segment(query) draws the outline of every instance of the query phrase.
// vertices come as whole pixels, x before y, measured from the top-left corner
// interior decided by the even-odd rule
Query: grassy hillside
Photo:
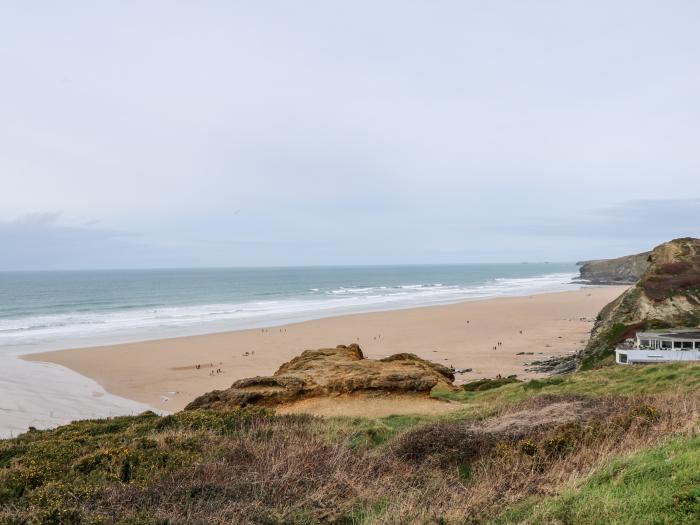
[[[466,389],[460,392],[439,391],[434,393],[435,397],[449,400],[465,402],[470,409],[488,408],[521,401],[543,394],[597,396],[608,395],[654,394],[672,391],[691,391],[700,390],[700,365],[689,363],[671,363],[638,367],[615,366],[565,375],[554,376],[544,379],[507,384],[496,389],[480,391],[470,391]]]
[[[697,524],[700,516],[700,436],[678,438],[629,456],[624,456],[601,468],[578,486],[564,490],[560,495],[519,505],[494,519],[494,523],[505,524],[574,523],[584,525],[607,525],[611,523],[688,524]]]
[[[202,410],[161,417],[154,414],[73,423],[50,431],[32,431],[11,440],[0,441],[0,523],[151,524],[178,523],[335,524],[488,523],[637,523],[640,516],[653,516],[655,523],[687,523],[700,521],[699,499],[692,486],[698,482],[698,441],[694,434],[700,407],[700,365],[677,365],[602,369],[554,379],[506,384],[492,389],[451,395],[464,409],[439,418],[400,416],[379,419],[351,418],[322,419],[309,416],[278,416],[263,410],[224,412]],[[604,509],[600,516],[590,509]]]

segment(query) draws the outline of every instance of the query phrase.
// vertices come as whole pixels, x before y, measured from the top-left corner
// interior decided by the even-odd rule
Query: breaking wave
[[[127,305],[98,311],[83,308],[61,313],[0,318],[0,346],[23,347],[33,350],[156,338],[197,333],[260,327],[344,314],[424,306],[484,298],[521,295],[568,290],[575,286],[571,282],[576,273],[551,273],[545,275],[523,278],[496,278],[468,285],[448,285],[441,283],[408,283],[390,286],[315,287],[298,296],[240,302],[139,308]]]

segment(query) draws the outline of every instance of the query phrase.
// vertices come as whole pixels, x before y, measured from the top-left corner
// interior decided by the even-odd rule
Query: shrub
[[[533,379],[524,384],[523,387],[528,390],[532,389],[537,390],[550,386],[559,385],[565,382],[567,380],[561,376],[554,376],[544,379]]]
[[[507,384],[522,382],[514,376],[507,376],[509,377],[491,379],[485,378],[473,381],[462,385],[463,390],[469,392],[491,390]]]

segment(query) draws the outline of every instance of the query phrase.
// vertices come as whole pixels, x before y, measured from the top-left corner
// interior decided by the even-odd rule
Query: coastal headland
[[[253,329],[33,354],[24,357],[29,360],[59,364],[95,380],[111,393],[167,411],[179,411],[199,395],[212,390],[228,388],[235,380],[261,375],[271,375],[280,365],[306,349],[357,343],[368,358],[381,359],[395,353],[406,352],[460,370],[470,370],[456,375],[456,385],[483,377],[515,375],[521,378],[531,378],[543,375],[527,370],[527,363],[550,356],[563,355],[585,347],[596,316],[602,307],[621,294],[627,286],[585,287],[575,291],[470,301],[446,305],[340,316],[261,329]]]

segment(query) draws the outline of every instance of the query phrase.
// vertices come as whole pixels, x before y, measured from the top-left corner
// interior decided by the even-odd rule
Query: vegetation
[[[514,375],[513,376],[501,377],[493,379],[485,378],[473,381],[462,385],[462,390],[469,392],[490,390],[507,384],[521,382]]]
[[[638,367],[609,367],[562,376],[558,376],[505,385],[493,390],[472,392],[464,391],[457,392],[443,391],[434,392],[435,397],[453,401],[467,402],[465,406],[473,413],[483,412],[488,413],[496,408],[523,401],[541,394],[590,396],[648,394],[655,394],[672,391],[683,392],[692,392],[700,389],[700,364],[686,363],[673,363],[669,364],[649,365]]]
[[[581,369],[587,370],[613,363],[612,356],[615,345],[639,330],[700,326],[700,239],[683,238],[674,240],[656,247],[649,256],[649,265],[638,283],[602,309],[597,318],[588,344],[581,356]]]
[[[611,362],[615,345],[621,342],[642,327],[639,323],[627,322],[627,318],[634,318],[633,313],[637,304],[642,296],[642,290],[636,287],[629,290],[614,301],[605,306],[599,314],[596,320],[596,326],[601,325],[600,332],[590,339],[581,359],[581,370],[589,370],[599,365],[607,358]],[[608,319],[617,319],[617,322],[609,322]],[[607,323],[607,327],[602,326]]]
[[[559,523],[595,524],[606,525],[610,523],[642,523],[697,524],[700,516],[700,489],[698,482],[700,471],[700,436],[678,438],[632,455],[616,459],[610,465],[603,467],[578,487],[566,490],[559,496],[526,503],[505,512],[493,521],[500,524],[513,523],[522,524]]]
[[[688,244],[682,246],[685,259],[660,265],[654,267],[653,271],[642,280],[641,285],[648,297],[659,302],[683,291],[696,292],[700,287],[700,258]],[[696,298],[698,294],[693,294]]]
[[[604,369],[561,377],[502,385],[492,389],[437,394],[463,403],[463,410],[440,417],[396,416],[381,419],[351,418],[322,419],[309,416],[279,416],[264,410],[215,411],[199,410],[162,417],[148,412],[139,416],[77,422],[49,431],[33,431],[0,443],[0,524],[100,524],[253,523],[257,524],[556,523],[638,523],[643,515],[658,523],[691,523],[700,520],[697,486],[700,457],[695,429],[700,408],[700,366],[678,364]]]

